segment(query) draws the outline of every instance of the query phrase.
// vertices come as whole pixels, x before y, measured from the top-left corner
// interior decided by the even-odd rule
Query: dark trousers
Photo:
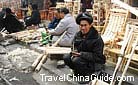
[[[63,57],[65,64],[70,67],[70,68],[74,70],[74,72],[77,72],[75,73],[83,76],[90,75],[94,72],[94,64],[90,62],[89,62],[86,60],[80,57],[73,57],[72,59],[70,55],[67,55]]]

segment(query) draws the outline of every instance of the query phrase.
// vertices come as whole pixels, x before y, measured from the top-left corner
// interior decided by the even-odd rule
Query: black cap
[[[85,20],[89,22],[87,23],[91,24],[93,21],[93,19],[91,15],[87,13],[80,13],[82,14],[78,14],[78,16],[76,18],[76,23],[79,24],[80,24],[81,19],[82,20]]]
[[[37,10],[38,9],[38,5],[36,4],[32,4],[32,8],[33,10]]]
[[[12,13],[11,9],[9,8],[4,9],[6,10],[6,13]]]
[[[69,9],[68,9],[64,7],[62,8],[60,8],[60,13],[64,12],[62,13],[67,14],[69,13]]]

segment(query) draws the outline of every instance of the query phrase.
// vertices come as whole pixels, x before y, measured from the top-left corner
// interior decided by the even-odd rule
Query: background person
[[[10,8],[6,8],[5,10],[6,12],[5,13],[5,17],[3,21],[3,29],[5,27],[6,30],[10,33],[12,33],[20,31],[24,29],[24,28],[23,24],[19,21],[15,15],[16,14],[13,14]]]
[[[53,35],[53,41],[55,42],[59,37],[60,36],[66,31],[67,31],[63,38],[61,39],[58,45],[61,46],[72,46],[72,42],[75,35],[79,28],[75,21],[74,17],[70,14],[68,9],[66,8],[61,8],[60,11],[60,17],[62,18],[58,25],[57,25],[55,29],[49,30],[48,29],[49,34]]]
[[[32,10],[33,10],[30,17],[26,18],[25,21],[26,27],[29,26],[34,25],[38,25],[41,21],[40,12],[39,12],[37,4],[32,4]]]
[[[59,23],[61,19],[60,14],[60,8],[57,8],[54,12],[54,17],[50,23],[48,25],[48,29],[55,29],[58,24]]]

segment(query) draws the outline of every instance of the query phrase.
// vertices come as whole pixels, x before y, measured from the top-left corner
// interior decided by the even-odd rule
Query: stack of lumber
[[[69,2],[57,2],[56,8],[60,8],[64,7],[68,8],[70,12],[73,12],[73,2],[71,1]]]
[[[17,40],[21,41],[27,44],[35,42],[39,42],[41,37],[41,33],[36,30],[27,30],[23,31],[10,34],[14,37],[12,38],[15,38]]]
[[[105,20],[105,12],[106,14],[105,8],[105,4],[101,1],[97,2],[96,1],[93,5],[93,13],[94,25],[97,26],[101,26],[102,25],[103,27],[104,23],[103,21]]]
[[[7,7],[9,7],[15,10],[19,9],[21,6],[21,0],[1,0],[0,3],[0,8]]]
[[[75,17],[79,14],[80,10],[80,0],[77,1],[77,0],[72,3],[74,3],[73,8],[73,16]]]

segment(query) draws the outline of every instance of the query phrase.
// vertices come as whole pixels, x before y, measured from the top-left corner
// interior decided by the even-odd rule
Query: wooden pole
[[[42,64],[44,64],[46,62],[48,54],[46,53],[42,58],[38,65],[37,66],[35,70],[37,72],[39,72],[41,68]]]
[[[122,59],[122,57],[118,57],[118,61],[115,68],[112,78],[110,85],[114,85],[117,73],[119,69]]]
[[[116,4],[125,9],[130,11],[131,13],[137,16],[138,16],[138,9],[135,8],[119,0],[112,0],[112,3]]]
[[[35,60],[31,66],[32,70],[34,70],[44,55],[45,54],[40,54],[42,55],[38,56],[36,60]]]
[[[121,85],[123,80],[123,78],[124,78],[128,68],[132,58],[136,47],[137,46],[138,38],[137,36],[136,41],[136,42],[133,48],[132,49],[131,53],[128,60],[124,70],[122,74],[121,78],[118,85]]]
[[[31,67],[32,67],[33,71],[35,68],[35,72],[36,70],[37,72],[41,70],[40,69],[43,63],[44,64],[46,62],[48,54],[47,52],[44,52],[42,55],[38,56],[36,60],[34,62]],[[65,31],[60,37],[52,46],[53,47],[57,46],[61,39],[63,38],[67,31]]]
[[[60,37],[52,46],[53,47],[57,46],[61,39],[63,38],[67,31],[65,31]]]

